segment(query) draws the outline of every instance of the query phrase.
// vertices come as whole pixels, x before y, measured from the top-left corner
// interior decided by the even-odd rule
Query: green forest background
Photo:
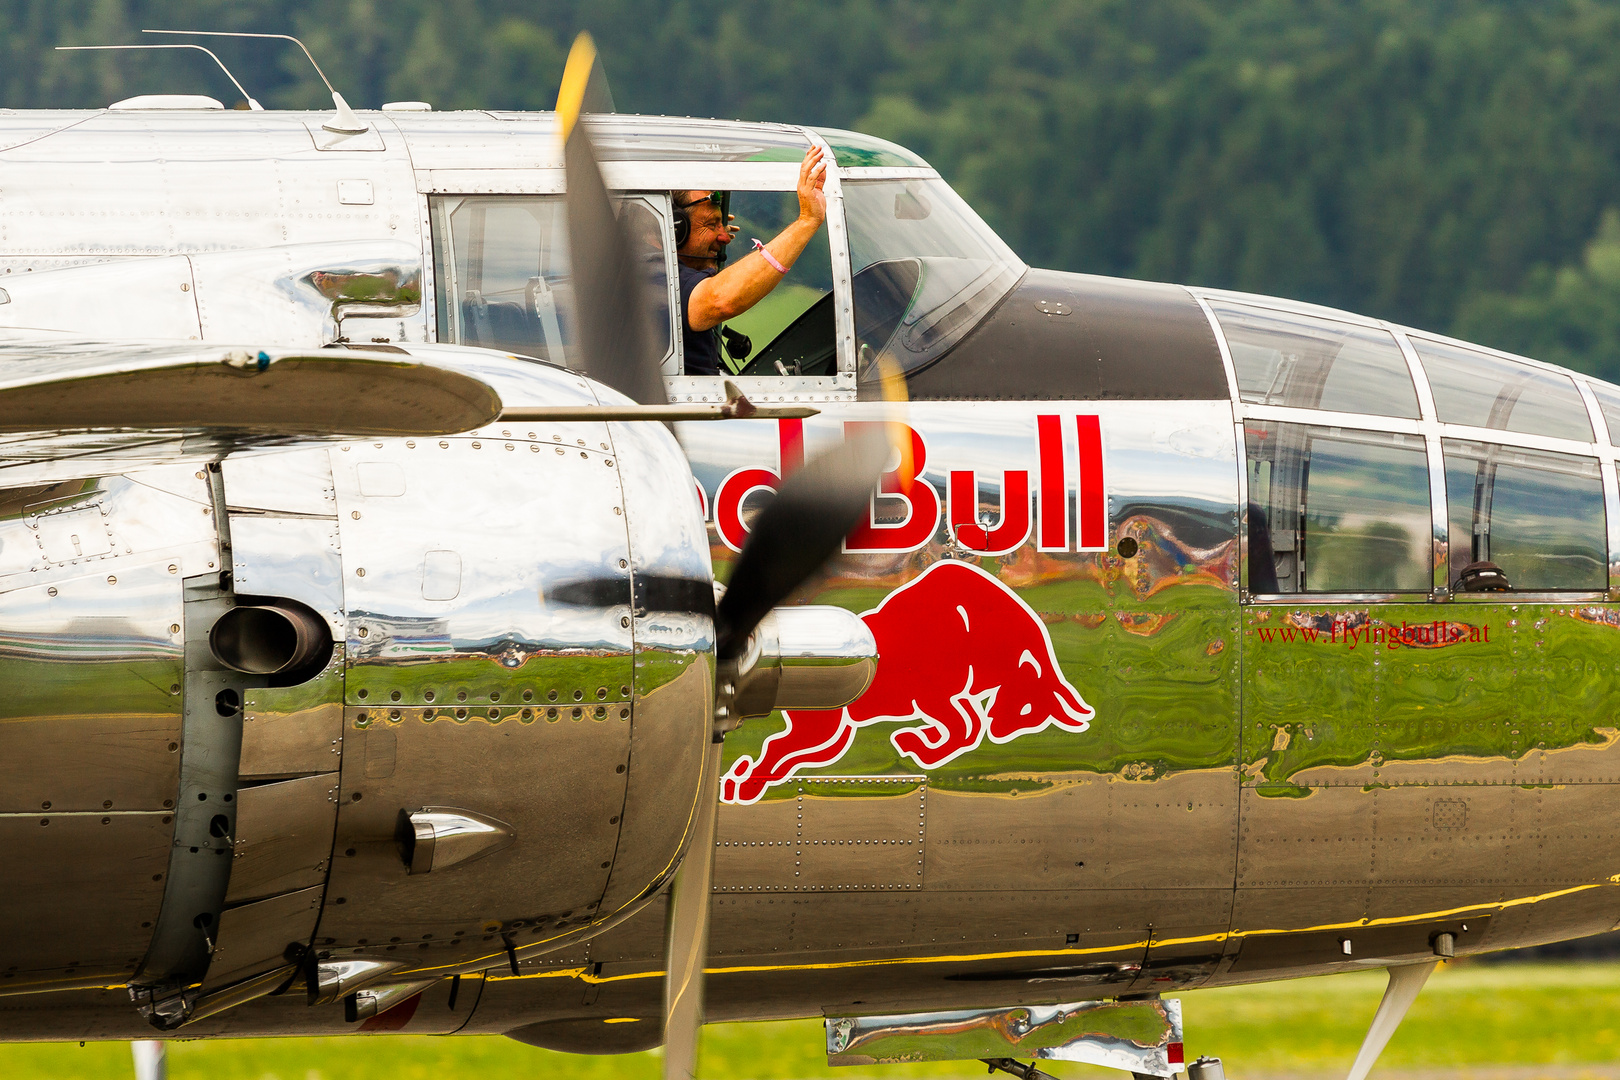
[[[437,108],[550,108],[570,37],[583,28],[596,35],[620,110],[847,126],[894,139],[924,154],[1032,265],[1228,287],[1322,302],[1459,336],[1620,379],[1620,3],[1591,0],[824,0],[351,0],[318,4],[296,0],[0,0],[0,107],[95,107],[136,92],[203,92],[236,97],[220,73],[176,54],[57,54],[52,45],[138,42],[142,26],[290,32],[303,37],[352,105],[425,98]],[[292,46],[222,41],[212,45],[267,107],[324,108],[322,86]]]

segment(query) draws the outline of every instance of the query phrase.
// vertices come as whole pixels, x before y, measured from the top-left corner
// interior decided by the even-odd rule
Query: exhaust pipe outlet
[[[277,676],[300,670],[325,653],[329,655],[332,644],[331,635],[324,621],[307,609],[289,604],[240,605],[228,611],[214,623],[209,636],[210,650],[219,662],[236,671],[253,675]]]

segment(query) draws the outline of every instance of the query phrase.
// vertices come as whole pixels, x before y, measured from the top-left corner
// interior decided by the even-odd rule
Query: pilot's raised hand
[[[826,199],[824,189],[826,177],[826,163],[823,159],[823,150],[819,147],[812,147],[807,153],[801,165],[797,189],[800,221],[810,222],[819,227],[826,217]]]

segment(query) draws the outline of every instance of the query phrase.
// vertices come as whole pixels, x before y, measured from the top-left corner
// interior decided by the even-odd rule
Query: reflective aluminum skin
[[[962,1010],[920,1015],[832,1017],[826,1018],[828,1064],[843,1065],[1028,1057],[1038,1060],[1082,1061],[1141,1074],[1172,1077],[1182,1063],[1182,1031],[1180,1002],[1172,1000],[1120,1002],[1088,1002],[996,1010]]]
[[[938,181],[914,155],[863,136],[777,126],[617,116],[601,123],[606,176],[659,220],[678,188],[790,193],[806,146],[831,148],[823,373],[735,378],[750,400],[819,408],[808,421],[501,423],[451,435],[226,442],[199,432],[65,431],[0,436],[0,820],[16,872],[0,911],[14,931],[0,955],[0,1038],[138,1038],[151,1031],[137,1004],[192,1036],[374,1031],[503,1033],[544,1046],[601,1053],[658,1044],[667,883],[702,797],[719,801],[707,994],[709,1019],[852,1018],[1035,1008],[1432,959],[1442,934],[1458,956],[1609,930],[1620,917],[1620,842],[1606,807],[1617,765],[1615,629],[1620,626],[1620,387],[1347,313],[1269,298],[993,267],[972,281],[996,290],[944,352],[911,372],[906,439],[863,526],[796,601],[848,614],[786,608],[762,629],[742,726],[725,738],[720,791],[698,791],[715,690],[712,605],[652,603],[638,581],[723,582],[759,503],[813,451],[892,415],[870,383],[873,290],[859,185]],[[366,136],[323,135],[317,113],[0,112],[0,328],[185,344],[387,348],[488,385],[508,408],[620,401],[566,368],[454,342],[459,305],[489,302],[448,291],[433,199],[553,199],[563,187],[556,128],[546,114],[369,114]],[[209,628],[235,605],[298,604],[330,632],[330,651],[296,681],[243,674],[208,651]],[[515,311],[567,340],[565,268],[538,269]],[[457,815],[511,841],[441,865],[438,826]],[[725,401],[721,378],[672,374],[671,402]],[[1466,592],[1464,569],[1489,561],[1514,585],[1509,592]],[[922,263],[915,297],[958,280]],[[882,189],[899,226],[923,209]]]

